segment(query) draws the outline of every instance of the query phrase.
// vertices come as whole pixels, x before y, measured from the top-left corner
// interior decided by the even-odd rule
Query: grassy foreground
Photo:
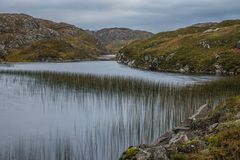
[[[219,23],[214,23],[194,25],[186,28],[179,29],[175,31],[163,32],[156,35],[148,40],[136,41],[128,45],[121,50],[118,56],[119,61],[134,67],[163,71],[189,72],[208,73],[236,74],[240,73],[240,27],[240,20],[230,20]]]

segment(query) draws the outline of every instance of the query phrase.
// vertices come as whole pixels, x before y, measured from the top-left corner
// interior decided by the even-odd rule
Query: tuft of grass
[[[178,154],[173,155],[171,159],[172,160],[186,160],[187,159],[185,155],[183,154],[178,153]]]

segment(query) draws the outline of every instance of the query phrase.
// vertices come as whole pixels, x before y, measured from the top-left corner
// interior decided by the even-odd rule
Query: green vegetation
[[[139,151],[140,150],[136,147],[129,147],[125,153],[124,153],[123,157],[118,160],[128,159],[130,160],[134,160],[137,158],[134,158]]]
[[[136,41],[128,45],[121,50],[118,59],[123,62],[127,62],[135,60],[133,66],[141,68],[158,70],[163,71],[186,71],[184,72],[213,73],[217,72],[224,73],[240,73],[240,49],[236,48],[237,43],[240,39],[240,20],[233,20],[231,21],[224,21],[220,23],[208,25],[192,26],[174,31],[160,33],[147,40],[140,41]],[[148,60],[144,59],[145,56],[151,57]]]
[[[240,97],[235,97],[227,100],[220,105],[216,107],[216,109],[207,114],[199,120],[194,123],[199,125],[198,126],[194,126],[194,130],[205,130],[206,133],[200,138],[202,139],[194,140],[195,144],[192,144],[190,140],[184,144],[180,147],[180,153],[185,155],[189,159],[203,160],[208,159],[230,159],[234,160],[240,158],[240,119],[239,115],[240,111]],[[197,150],[192,151],[188,153],[184,152],[184,146],[187,146],[187,144],[191,144],[197,146],[196,143],[200,143],[199,142],[207,144],[207,146],[203,148],[200,148]],[[214,123],[218,123],[218,127],[209,133],[207,127]]]
[[[176,154],[174,155],[173,155],[171,159],[174,160],[186,160],[186,156],[183,154]]]
[[[35,42],[30,45],[20,49],[12,49],[9,51],[9,55],[7,57],[7,61],[12,62],[19,62],[44,61],[51,60],[55,61],[60,60],[60,61],[64,60],[85,59],[94,59],[94,56],[97,56],[96,51],[96,53],[92,53],[86,52],[87,48],[77,48],[72,46],[71,44],[61,40],[42,40],[44,41],[39,41]],[[89,51],[91,51],[90,48]]]

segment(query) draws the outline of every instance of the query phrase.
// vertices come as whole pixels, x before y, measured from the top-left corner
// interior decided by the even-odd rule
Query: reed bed
[[[30,141],[22,140],[18,143],[11,145],[0,152],[0,159],[13,160],[33,160],[31,159],[42,160],[48,159],[57,160],[71,160],[84,159],[88,160],[101,159],[114,159],[129,145],[136,145],[140,143],[151,143],[161,134],[167,130],[177,125],[183,120],[189,116],[201,105],[207,103],[214,105],[232,96],[240,95],[240,77],[223,77],[217,80],[208,82],[184,85],[161,83],[143,80],[123,77],[100,76],[84,74],[86,75],[70,73],[42,72],[25,71],[0,71],[0,77],[5,75],[9,76],[16,77],[16,81],[29,81],[29,89],[33,92],[39,89],[43,94],[47,88],[51,91],[50,96],[56,96],[64,91],[64,96],[75,97],[79,102],[83,103],[85,93],[100,99],[107,96],[110,99],[104,99],[107,101],[112,98],[117,99],[114,105],[109,107],[119,107],[121,103],[135,103],[137,108],[133,110],[133,113],[128,113],[128,117],[132,117],[128,125],[124,126],[124,118],[122,118],[115,124],[111,124],[105,136],[101,131],[105,129],[99,125],[94,133],[88,132],[85,142],[80,142],[76,144],[68,137],[52,139],[52,144],[46,143],[42,140],[37,142],[34,138]],[[109,142],[105,140],[109,138],[110,134],[119,139],[112,139]],[[121,114],[121,108],[116,109]],[[149,135],[143,140],[145,135]],[[99,157],[100,154],[104,157]]]
[[[131,78],[111,76],[101,76],[86,74],[64,73],[53,72],[29,71],[0,71],[0,74],[12,75],[20,77],[30,77],[35,79],[36,85],[46,85],[54,90],[58,88],[62,88],[76,91],[90,92],[93,91],[100,94],[102,93],[106,93],[110,94],[114,93],[123,94],[134,95],[138,96],[143,95],[147,97],[157,95],[162,97],[167,97],[172,99],[174,96],[177,99],[190,99],[194,97],[202,97],[210,101],[212,99],[224,97],[229,96],[234,96],[240,94],[240,76],[227,77],[223,77],[217,80],[201,83],[182,85],[163,83],[154,82],[150,81]]]

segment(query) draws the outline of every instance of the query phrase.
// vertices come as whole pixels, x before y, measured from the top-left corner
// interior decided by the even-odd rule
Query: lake
[[[129,77],[143,79],[147,80],[163,82],[168,83],[173,83],[186,84],[204,81],[212,80],[217,78],[216,76],[202,75],[187,75],[175,73],[166,73],[146,71],[130,68],[128,66],[119,64],[117,62],[113,61],[91,61],[87,62],[83,62],[57,63],[19,63],[15,64],[11,67],[0,67],[0,69],[15,70],[45,71],[66,72],[84,74],[91,74],[103,76],[114,76]]]
[[[47,159],[66,160],[108,160],[117,159],[123,151],[129,146],[144,143],[148,144],[153,142],[163,133],[177,125],[189,116],[201,105],[207,102],[206,96],[195,96],[191,93],[189,97],[182,96],[183,91],[177,89],[178,86],[201,83],[217,79],[219,77],[204,75],[188,75],[168,73],[161,73],[144,71],[130,68],[112,61],[97,61],[93,62],[57,63],[18,63],[11,67],[0,67],[0,70],[16,71],[32,71],[27,73],[26,72],[0,73],[0,146],[1,150],[0,155],[0,159],[28,160],[32,159],[43,160]],[[51,73],[44,73],[43,71],[51,71]]]

